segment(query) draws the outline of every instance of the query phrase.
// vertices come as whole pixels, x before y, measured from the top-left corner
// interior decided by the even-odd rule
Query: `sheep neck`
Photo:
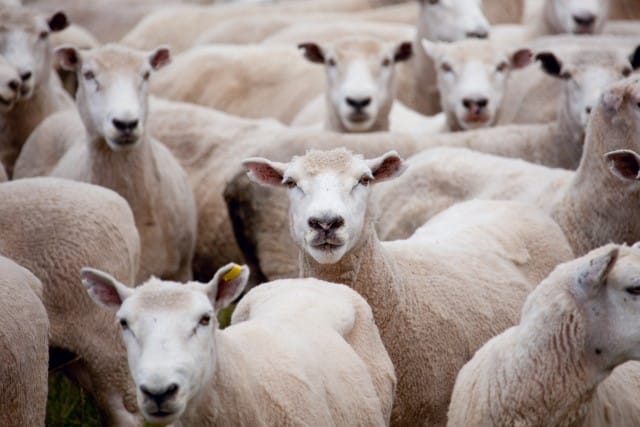
[[[352,131],[348,130],[343,124],[335,107],[331,101],[329,93],[327,93],[325,97],[326,108],[325,129],[331,131],[342,133],[352,133]],[[387,105],[382,106],[377,116],[376,120],[373,124],[366,132],[378,132],[389,131],[389,115],[391,108],[391,102],[388,102]]]
[[[640,239],[640,218],[634,213],[640,202],[640,188],[634,183],[629,183],[616,177],[609,171],[603,156],[608,151],[626,148],[637,149],[634,138],[638,138],[631,118],[625,117],[619,113],[609,118],[599,109],[591,119],[580,165],[567,191],[559,204],[552,209],[552,216],[563,230],[577,256],[584,254],[590,250],[610,242],[634,242]]]
[[[498,372],[490,377],[491,395],[495,396],[494,400],[508,406],[509,402],[516,406],[511,409],[514,414],[525,417],[534,424],[537,416],[541,424],[566,425],[577,425],[585,415],[590,401],[598,385],[607,375],[594,361],[587,352],[586,339],[586,321],[573,296],[566,292],[566,286],[558,286],[555,282],[545,289],[540,289],[535,292],[546,291],[545,304],[536,304],[535,311],[524,314],[521,324],[509,332],[509,349],[522,348],[517,357],[510,357],[505,353],[501,353]],[[503,378],[518,378],[518,381],[503,383]],[[549,293],[557,293],[558,288],[562,291],[555,298]],[[539,324],[544,324],[545,328],[540,328]]]
[[[103,136],[89,137],[89,157],[90,161],[88,182],[111,189],[127,200],[134,214],[137,224],[152,221],[154,214],[155,196],[157,191],[160,173],[152,152],[151,141],[147,134],[142,134],[137,146],[125,151],[115,152],[108,145]]]
[[[402,296],[398,282],[400,276],[396,271],[396,266],[390,259],[380,242],[374,229],[373,223],[367,222],[363,230],[363,235],[353,249],[343,256],[341,260],[334,264],[320,264],[305,252],[301,251],[302,277],[313,277],[332,282],[346,284],[362,295],[371,306],[377,324],[383,337],[393,316],[399,316],[396,308],[400,306]]]
[[[585,137],[585,132],[583,127],[572,119],[568,110],[568,96],[564,95],[561,100],[561,104],[558,110],[558,117],[553,134],[554,149],[558,151],[558,155],[565,159],[566,164],[561,167],[572,169],[576,169],[579,165],[584,145]]]

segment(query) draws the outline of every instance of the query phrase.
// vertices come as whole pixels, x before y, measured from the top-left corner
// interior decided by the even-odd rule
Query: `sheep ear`
[[[216,311],[220,310],[226,307],[236,299],[243,291],[248,281],[250,270],[245,264],[241,266],[233,263],[229,263],[217,271],[211,281],[206,285],[209,298]]]
[[[567,79],[571,77],[571,73],[567,70],[563,70],[563,66],[561,61],[551,52],[541,52],[535,55],[535,59],[541,62],[543,71],[549,75],[563,79]]]
[[[395,47],[394,52],[394,62],[400,62],[405,61],[411,58],[413,54],[413,50],[412,43],[407,41],[404,41]]]
[[[626,149],[622,149],[609,152],[605,154],[605,158],[612,173],[619,178],[627,180],[633,180],[635,181],[640,180],[640,155],[631,150]]]
[[[165,46],[160,46],[153,51],[149,56],[149,63],[154,70],[158,70],[170,63],[171,60],[169,47]]]
[[[614,265],[618,257],[619,252],[618,247],[614,247],[603,254],[591,259],[588,264],[580,267],[577,272],[577,285],[589,296],[593,296],[602,286],[606,285],[606,280]]]
[[[367,163],[371,170],[374,179],[374,183],[394,178],[401,175],[407,167],[404,162],[395,151],[391,151],[377,158],[366,160]]]
[[[325,62],[325,57],[324,50],[316,43],[310,42],[302,43],[298,45],[298,49],[303,49],[305,58],[311,62],[315,63],[324,64]]]
[[[61,11],[58,11],[50,17],[47,21],[49,27],[51,31],[56,32],[60,31],[68,27],[70,23],[65,13]]]
[[[248,175],[250,179],[257,183],[264,185],[279,186],[283,185],[284,173],[288,165],[284,163],[275,162],[262,158],[250,158],[244,160],[242,163],[244,167],[248,169]]]
[[[69,71],[76,71],[81,68],[82,62],[81,57],[79,51],[75,47],[68,45],[63,45],[54,50],[54,55],[62,69]]]
[[[629,60],[631,65],[634,70],[640,68],[640,45],[638,45],[629,57]]]
[[[523,48],[525,49],[520,49],[515,52],[511,55],[511,69],[519,69],[524,67],[530,64],[532,59],[533,55],[530,49]]]
[[[134,290],[119,282],[110,275],[97,269],[87,268],[82,268],[80,273],[83,285],[87,290],[90,296],[98,305],[102,305],[108,308],[112,308],[116,309],[120,307],[124,300],[132,294]]]

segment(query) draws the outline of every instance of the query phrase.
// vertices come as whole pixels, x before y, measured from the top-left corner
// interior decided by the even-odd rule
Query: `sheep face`
[[[435,40],[451,42],[461,40],[467,38],[487,38],[489,34],[490,25],[483,13],[481,8],[482,4],[481,0],[420,0],[419,22],[418,27],[423,28],[426,32],[421,35],[431,40]]]
[[[442,43],[423,40],[423,49],[433,59],[436,69],[438,86],[443,110],[454,128],[465,130],[491,126],[495,123],[500,110],[508,76],[511,70],[523,67],[530,63],[532,53],[527,49],[521,49],[509,55],[488,41],[474,40],[466,40],[453,43]]]
[[[134,290],[123,285],[107,274],[93,269],[82,269],[83,283],[91,296],[97,303],[117,310],[116,318],[122,328],[122,335],[127,349],[130,371],[136,386],[138,403],[145,418],[154,424],[165,425],[175,422],[188,408],[190,403],[211,380],[216,366],[216,348],[215,331],[217,327],[216,312],[225,307],[240,295],[249,277],[248,267],[229,264],[217,271],[212,281],[207,284],[192,282],[185,284],[167,282],[152,278]]]
[[[91,138],[103,138],[113,151],[125,150],[135,147],[144,134],[148,107],[148,82],[151,72],[167,64],[169,60],[169,52],[167,48],[161,47],[151,52],[142,52],[115,45],[108,45],[89,51],[80,51],[73,47],[65,46],[58,48],[55,53],[62,68],[77,73],[78,89],[76,97],[78,109]]]
[[[576,298],[584,308],[583,312],[587,319],[586,347],[592,358],[599,362],[604,369],[609,370],[626,361],[640,359],[640,248],[610,245],[595,250],[584,258],[576,269],[574,277],[574,291]]]
[[[290,230],[295,241],[300,247],[319,263],[324,264],[336,263],[359,242],[367,217],[367,202],[370,185],[400,175],[404,169],[403,162],[394,151],[368,161],[343,149],[337,149],[330,151],[309,151],[304,156],[296,157],[289,163],[280,163],[258,158],[247,159],[243,163],[248,170],[251,178],[261,184],[288,187],[290,203]]]
[[[601,33],[609,13],[610,0],[547,0],[545,6],[546,19],[554,33],[590,34]]]
[[[584,51],[577,57],[564,61],[551,52],[542,52],[537,54],[535,58],[540,61],[544,72],[554,77],[565,80],[563,99],[561,110],[564,115],[564,120],[574,132],[585,132],[591,112],[596,107],[604,89],[614,82],[628,76],[640,66],[640,46],[627,58],[621,54],[610,50],[596,51]]]
[[[16,69],[9,64],[4,58],[0,56],[0,113],[5,113],[11,110],[17,101],[20,94],[20,78]]]
[[[409,41],[398,44],[388,44],[374,38],[348,37],[322,47],[314,43],[304,43],[298,46],[305,50],[305,57],[312,62],[324,64],[326,68],[327,82],[326,97],[333,116],[338,118],[342,126],[349,132],[366,132],[382,121],[387,121],[394,97],[394,63],[409,59],[412,53],[412,46]]]
[[[17,71],[21,81],[19,100],[27,100],[32,96],[36,87],[41,83],[48,80],[51,67],[51,47],[48,38],[50,32],[62,30],[68,26],[67,18],[62,12],[58,12],[47,19],[21,7],[0,7],[0,55],[4,56],[11,66]]]

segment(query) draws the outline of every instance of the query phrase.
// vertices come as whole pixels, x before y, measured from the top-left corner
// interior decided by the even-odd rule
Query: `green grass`
[[[49,388],[47,405],[46,422],[46,427],[101,427],[99,414],[91,398],[82,390],[60,372],[50,372],[48,382]]]

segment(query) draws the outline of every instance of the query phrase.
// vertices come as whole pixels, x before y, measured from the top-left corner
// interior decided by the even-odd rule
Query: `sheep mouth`
[[[483,124],[489,122],[490,118],[487,114],[482,113],[480,114],[466,114],[464,118],[465,123]]]
[[[136,136],[122,136],[111,139],[113,143],[119,146],[125,147],[134,145],[138,142],[139,138]]]
[[[348,120],[349,122],[358,124],[366,122],[370,119],[370,115],[364,112],[355,112],[350,114],[349,113]]]
[[[313,241],[309,244],[315,249],[323,251],[332,251],[341,247],[344,246],[344,242],[340,239],[334,236],[320,235],[313,239]]]

